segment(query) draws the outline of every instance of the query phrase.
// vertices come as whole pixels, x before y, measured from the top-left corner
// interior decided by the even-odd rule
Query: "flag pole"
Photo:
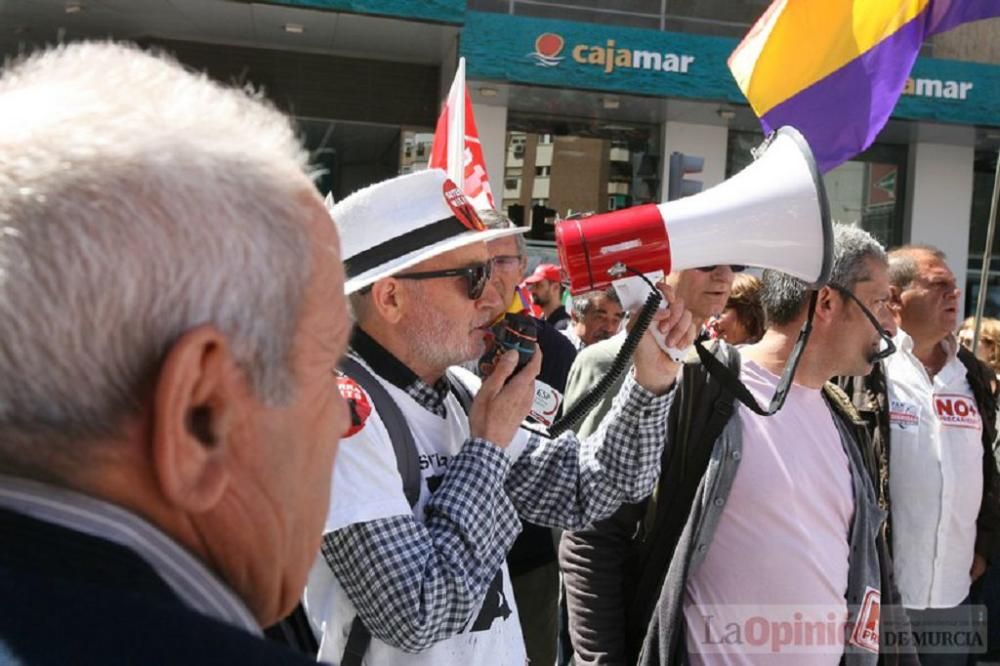
[[[465,187],[465,132],[466,128],[465,109],[466,84],[465,79],[465,58],[460,56],[453,84],[453,94],[449,94],[452,107],[449,122],[448,158],[447,169],[450,178],[464,191]]]
[[[987,232],[986,245],[984,250],[975,318],[972,350],[974,354],[978,348],[981,325],[985,304],[988,282],[988,278],[997,217],[998,201],[1000,197],[1000,150],[998,152]]]

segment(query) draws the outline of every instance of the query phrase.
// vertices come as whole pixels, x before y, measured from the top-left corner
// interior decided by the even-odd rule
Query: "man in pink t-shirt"
[[[896,603],[881,526],[885,518],[874,489],[869,439],[844,396],[826,383],[835,375],[868,373],[887,342],[889,285],[885,252],[869,234],[857,228],[837,226],[831,283],[817,292],[812,334],[803,352],[783,409],[771,417],[758,415],[723,391],[715,410],[737,405],[720,431],[708,436],[709,426],[690,415],[709,393],[692,389],[706,370],[698,363],[687,363],[670,413],[669,440],[653,509],[644,504],[624,507],[610,519],[564,537],[560,554],[570,601],[571,632],[578,664],[719,664],[872,665],[878,661],[881,601]],[[734,350],[722,344],[716,356],[738,357],[741,380],[759,404],[769,402],[806,319],[812,294],[800,280],[765,270],[761,297],[769,327],[760,342]]]

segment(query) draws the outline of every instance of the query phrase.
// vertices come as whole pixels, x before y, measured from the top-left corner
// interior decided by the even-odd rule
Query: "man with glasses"
[[[524,232],[522,228],[488,230],[444,171],[432,169],[398,177],[359,191],[335,205],[331,214],[343,240],[348,292],[356,323],[341,391],[350,398],[354,418],[339,453],[321,555],[311,571],[305,604],[314,626],[323,631],[319,658],[341,664],[423,664],[439,666],[502,664],[524,666],[526,655],[505,557],[520,528],[520,517],[548,526],[579,527],[611,514],[623,501],[637,501],[651,490],[663,445],[665,416],[678,366],[662,353],[651,335],[644,336],[636,352],[637,364],[603,430],[583,442],[569,432],[554,441],[520,427],[532,402],[541,359],[538,351],[520,372],[513,372],[519,355],[509,350],[477,389],[469,376],[448,373],[450,368],[481,356],[488,328],[506,304],[490,281],[494,266],[486,243]],[[654,322],[673,344],[688,344],[693,337],[690,313],[666,290],[672,309]],[[408,458],[419,468],[415,492],[410,492]]]
[[[997,467],[994,457],[996,401],[992,386],[996,376],[968,350],[957,345],[954,333],[958,323],[959,289],[942,251],[930,246],[912,245],[893,250],[888,256],[898,353],[885,362],[887,385],[883,390],[888,413],[881,436],[885,439],[889,464],[892,545],[900,591],[918,639],[944,630],[958,644],[921,651],[922,664],[965,664],[971,622],[970,587],[996,555],[1000,533]]]
[[[552,529],[522,520],[522,530],[509,551],[507,562],[528,658],[532,664],[555,664],[558,627],[558,567]],[[518,291],[527,264],[526,244],[522,234],[491,240],[487,245],[493,267],[492,284],[500,296],[497,320],[510,311],[520,312],[526,308],[525,295]],[[561,393],[565,391],[566,380],[576,352],[569,340],[547,319],[535,319],[538,347],[543,357],[538,379]],[[478,211],[486,229],[508,229],[516,227],[513,222],[495,210],[486,209]]]
[[[869,234],[854,227],[836,226],[831,284],[813,293],[799,280],[770,270],[763,273],[761,299],[769,326],[760,342],[736,349],[718,342],[716,357],[739,370],[740,378],[758,404],[769,400],[805,322],[811,317],[813,326],[782,410],[766,418],[740,403],[696,360],[685,363],[668,418],[669,439],[654,500],[623,506],[612,518],[564,536],[559,555],[569,600],[571,632],[578,664],[875,664],[879,657],[879,618],[892,611],[879,605],[893,600],[890,565],[879,527],[885,518],[876,498],[868,437],[844,394],[827,382],[837,374],[865,374],[886,351],[889,287],[885,252]],[[761,645],[759,630],[762,625],[790,629]],[[814,626],[824,622],[835,629],[818,637]],[[795,622],[814,629],[795,632]]]
[[[492,285],[498,292],[500,303],[497,308],[495,321],[508,312],[528,309],[524,299],[531,297],[518,290],[527,264],[526,245],[523,235],[519,233],[512,236],[495,239],[487,243],[492,265]],[[542,363],[538,379],[561,393],[565,391],[567,377],[571,366],[576,356],[576,351],[570,342],[552,323],[543,318],[536,320],[538,346],[542,353]],[[497,211],[490,209],[478,211],[486,229],[511,229],[516,227],[513,222]]]

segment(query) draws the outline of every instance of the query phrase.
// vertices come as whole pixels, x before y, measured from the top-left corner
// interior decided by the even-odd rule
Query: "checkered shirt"
[[[539,524],[577,529],[610,515],[622,502],[637,502],[651,492],[657,478],[666,435],[666,418],[674,391],[658,397],[639,386],[630,375],[598,431],[581,443],[572,432],[550,441],[535,434],[516,463],[498,447],[482,439],[469,438],[448,465],[441,484],[427,503],[425,523],[411,516],[396,516],[353,524],[325,535],[321,552],[373,636],[403,651],[418,652],[465,629],[520,530],[519,516]],[[444,407],[448,382],[431,387],[417,379],[406,384],[406,392],[434,414]]]
[[[433,387],[418,378],[407,385],[404,390],[411,397],[424,408],[442,418],[446,417],[445,400],[450,390],[449,381],[443,377],[437,381]]]

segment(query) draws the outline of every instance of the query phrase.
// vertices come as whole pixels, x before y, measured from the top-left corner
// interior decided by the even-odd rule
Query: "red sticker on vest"
[[[451,179],[446,179],[444,183],[443,191],[445,199],[453,214],[462,224],[471,230],[476,231],[484,231],[485,227],[475,210],[459,187]]]
[[[372,411],[371,405],[366,394],[354,380],[344,375],[340,375],[337,379],[338,387],[341,395],[347,402],[350,414],[351,424],[348,429],[341,437],[350,437],[363,429],[366,422]]]
[[[860,648],[877,654],[879,649],[880,591],[868,586],[850,638],[850,643]]]

